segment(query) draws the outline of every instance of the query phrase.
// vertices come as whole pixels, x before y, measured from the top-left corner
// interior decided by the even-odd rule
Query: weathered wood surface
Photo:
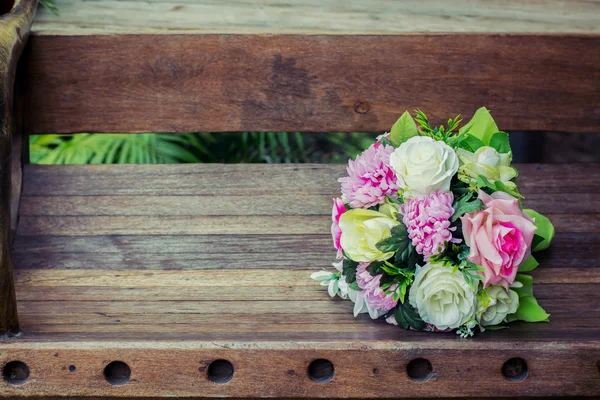
[[[415,32],[460,32],[583,33],[600,32],[597,16],[600,11],[599,1],[571,0],[520,1],[516,0],[497,2],[481,0],[464,0],[448,3],[440,0],[430,1],[404,0],[364,1],[356,0],[334,1],[305,0],[293,1],[272,1],[241,0],[231,1],[185,0],[154,1],[80,0],[57,0],[61,15],[56,16],[44,9],[40,11],[33,28],[35,34],[63,34],[68,35],[130,33],[235,33],[384,34]]]
[[[460,34],[418,34],[391,36],[337,35],[148,35],[33,36],[30,42],[25,109],[29,110],[26,131],[32,133],[105,132],[268,131],[387,131],[403,111],[418,108],[425,110],[433,122],[441,122],[461,111],[467,119],[481,105],[487,105],[503,130],[535,130],[581,132],[597,132],[600,122],[597,95],[600,85],[600,35],[574,35]]]
[[[17,293],[23,333],[19,340],[0,343],[0,363],[19,358],[32,368],[29,382],[21,386],[0,385],[1,395],[249,397],[458,397],[482,395],[482,391],[498,396],[600,396],[600,379],[597,362],[600,358],[600,225],[596,203],[600,165],[521,165],[520,186],[526,197],[526,204],[551,217],[558,231],[553,247],[539,256],[542,265],[534,272],[536,297],[552,316],[549,324],[512,324],[510,329],[482,334],[473,339],[461,340],[456,335],[410,332],[364,316],[353,318],[351,302],[329,299],[325,289],[309,278],[310,272],[330,266],[334,256],[329,234],[330,200],[340,191],[336,179],[344,173],[342,165],[27,166],[25,170],[20,222],[14,247]],[[206,364],[221,357],[234,363],[234,377],[228,384],[218,385],[206,378]],[[125,361],[132,369],[132,380],[124,386],[110,386],[101,372],[111,360]],[[335,376],[329,384],[315,384],[307,374],[308,363],[320,357],[334,362]],[[523,382],[510,382],[501,375],[502,364],[513,356],[526,359],[531,375]],[[412,382],[406,375],[406,363],[422,356],[433,364],[434,376],[426,382]],[[265,195],[279,203],[270,208]]]
[[[12,195],[13,176],[10,170],[15,166],[12,161],[13,145],[13,133],[15,129],[15,121],[13,117],[13,100],[14,86],[17,64],[26,43],[37,5],[37,0],[19,0],[14,2],[14,6],[10,12],[0,17],[0,162],[0,337],[16,334],[19,330],[13,278],[13,270],[11,248],[14,233],[12,229],[16,221],[10,213],[16,199]],[[17,190],[21,190],[17,179]],[[21,172],[17,169],[17,176]]]

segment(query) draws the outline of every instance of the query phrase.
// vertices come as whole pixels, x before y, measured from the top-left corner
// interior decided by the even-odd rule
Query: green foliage
[[[471,192],[467,192],[466,194],[455,200],[453,205],[454,213],[451,218],[451,222],[455,222],[457,220],[466,213],[470,213],[475,211],[484,209],[485,207],[482,201],[478,199],[472,199],[475,193]]]
[[[58,16],[59,14],[58,10],[58,6],[56,4],[55,0],[40,0],[39,3],[41,5],[47,9],[55,15]]]
[[[377,249],[385,253],[390,252],[401,252],[405,251],[408,247],[410,242],[406,226],[401,223],[395,227],[391,231],[391,236],[378,242],[376,245]]]
[[[404,303],[398,303],[394,311],[394,316],[398,324],[405,329],[409,329],[411,327],[417,330],[423,330],[425,327],[425,323],[420,317],[417,311],[408,301]]]
[[[508,133],[500,131],[493,134],[490,141],[489,145],[500,153],[507,153],[511,152],[511,150]]]
[[[351,260],[347,258],[344,258],[342,266],[342,272],[345,277],[347,284],[351,284],[356,281],[356,277],[357,267],[359,263]]]
[[[443,141],[452,147],[455,147],[464,140],[468,132],[455,132],[462,120],[460,115],[458,115],[454,118],[449,119],[446,127],[442,126],[432,128],[429,123],[427,116],[421,110],[415,110],[417,115],[416,120],[420,127],[423,135],[431,137],[436,140]]]
[[[478,175],[476,186],[482,189],[489,189],[488,192],[491,193],[498,191],[501,191],[509,194],[518,199],[524,198],[519,192],[515,184],[513,188],[500,181],[491,181],[482,175]]]
[[[467,133],[477,138],[485,145],[490,145],[492,137],[499,130],[489,111],[484,106],[476,111],[472,119],[459,130],[459,133]]]
[[[417,127],[414,120],[408,111],[405,111],[395,124],[392,127],[390,131],[390,141],[394,147],[398,147],[404,142],[413,137],[418,135]]]
[[[30,154],[32,163],[43,164],[104,164],[117,163],[124,164],[201,162],[199,155],[207,150],[194,134],[80,134],[71,136],[55,135],[46,135],[32,136],[30,143]]]
[[[414,269],[408,269],[397,267],[386,261],[384,266],[380,268],[386,273],[390,280],[381,285],[381,289],[387,294],[393,293],[393,297],[394,301],[399,301],[404,303],[408,287],[413,283]],[[392,285],[397,285],[393,290],[389,290]]]
[[[521,283],[523,287],[516,287],[512,289],[519,295],[519,307],[514,314],[508,315],[507,320],[509,322],[520,320],[528,322],[548,322],[550,315],[546,313],[544,309],[539,305],[533,294],[533,279],[531,276],[523,274],[517,274],[515,280]]]
[[[472,153],[473,153],[478,149],[481,147],[485,146],[483,142],[478,138],[476,136],[465,134],[463,138],[458,145],[458,147],[466,150]]]
[[[532,256],[529,256],[525,261],[519,268],[519,272],[528,272],[532,271],[539,266],[539,264],[536,259]]]
[[[523,211],[530,217],[535,220],[535,225],[537,228],[532,245],[532,251],[535,252],[543,250],[549,247],[555,233],[555,230],[553,225],[549,219],[541,214],[531,209],[524,209]]]
[[[446,251],[443,253],[431,256],[429,262],[431,264],[440,264],[448,268],[452,268],[453,273],[460,269],[466,282],[475,289],[477,288],[479,281],[483,279],[479,272],[485,271],[482,267],[467,260],[470,249],[465,245],[459,245],[452,243],[451,245],[447,243],[446,246]]]
[[[30,145],[32,162],[57,164],[72,163],[119,163],[123,162],[148,163],[191,162],[252,163],[344,162],[360,153],[375,141],[375,135],[364,133],[333,133],[304,135],[298,132],[246,132],[242,133],[223,133],[153,134],[92,134],[31,136]],[[115,155],[123,145],[128,154],[122,158]],[[175,142],[176,148],[168,144],[163,152],[159,151],[165,142]],[[160,157],[161,153],[169,153],[171,161]],[[143,149],[147,149],[148,155],[140,154]],[[192,153],[194,157],[190,157],[186,152]]]

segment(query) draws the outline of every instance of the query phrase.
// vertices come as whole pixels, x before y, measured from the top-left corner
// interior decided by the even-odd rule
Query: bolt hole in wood
[[[311,362],[308,368],[308,373],[310,378],[314,381],[318,383],[325,383],[330,381],[333,379],[335,371],[334,366],[331,361],[324,359],[318,359]]]
[[[212,381],[216,383],[223,384],[229,382],[233,378],[234,372],[234,368],[231,362],[224,360],[216,360],[211,362],[207,370],[208,378]]]
[[[431,363],[429,360],[422,358],[418,358],[409,362],[406,370],[408,375],[411,380],[418,382],[424,382],[430,379],[433,373],[433,368]]]
[[[30,374],[30,370],[28,366],[24,363],[20,361],[11,361],[4,366],[3,371],[3,377],[5,381],[9,384],[13,385],[17,385],[24,384],[29,378]]]
[[[104,370],[104,374],[106,381],[112,385],[122,385],[126,383],[130,380],[131,374],[131,370],[129,366],[125,363],[120,361],[113,361],[106,366]]]
[[[502,373],[504,377],[511,381],[515,382],[519,382],[524,380],[528,377],[529,373],[528,365],[524,359],[520,358],[511,358],[505,362],[502,368]]]

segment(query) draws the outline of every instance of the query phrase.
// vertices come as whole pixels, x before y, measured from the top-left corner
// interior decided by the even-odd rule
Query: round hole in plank
[[[113,361],[106,366],[104,370],[104,374],[106,381],[112,385],[122,385],[126,383],[130,380],[131,374],[131,370],[129,366],[125,363],[120,361]]]
[[[3,377],[5,381],[9,384],[13,385],[17,385],[24,384],[29,378],[30,374],[30,370],[28,366],[24,363],[20,361],[11,361],[4,366],[3,371]]]
[[[210,363],[207,370],[208,378],[216,383],[223,384],[229,382],[233,378],[234,372],[234,368],[231,362],[225,360],[219,359],[221,360],[216,360]]]
[[[527,364],[525,360],[521,358],[511,358],[504,363],[502,369],[502,373],[504,377],[511,381],[515,382],[519,382],[524,380],[528,377],[529,373],[529,369]]]
[[[424,382],[430,379],[432,375],[433,371],[432,365],[430,361],[426,359],[422,358],[418,358],[409,362],[406,370],[408,375],[411,380],[419,382]]]
[[[335,371],[334,366],[331,361],[324,359],[318,359],[311,362],[308,368],[308,373],[310,378],[314,381],[318,383],[325,383],[330,381],[334,376]]]

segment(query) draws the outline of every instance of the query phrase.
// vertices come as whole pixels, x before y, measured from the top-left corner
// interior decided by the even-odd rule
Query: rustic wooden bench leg
[[[13,93],[16,69],[17,63],[25,45],[38,2],[37,0],[16,0],[11,11],[0,18],[0,91],[2,95],[2,100],[0,104],[0,254],[0,336],[10,336],[19,332],[13,273],[11,246],[11,168],[12,136],[14,128],[13,113]]]

